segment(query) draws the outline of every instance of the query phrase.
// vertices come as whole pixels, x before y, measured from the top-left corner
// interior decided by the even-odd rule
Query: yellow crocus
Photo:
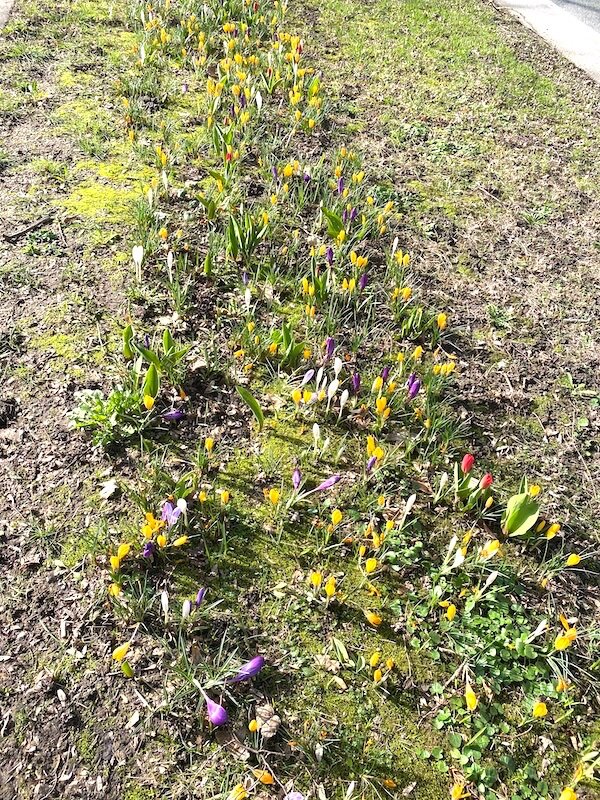
[[[536,701],[533,707],[532,713],[534,718],[542,718],[546,716],[548,712],[547,706],[545,702],[541,701]]]
[[[126,642],[113,650],[112,657],[114,660],[119,662],[123,661],[127,654],[130,648],[130,642]]]
[[[465,699],[467,707],[469,711],[474,711],[477,707],[478,703],[478,699],[469,682],[467,682],[465,690]]]

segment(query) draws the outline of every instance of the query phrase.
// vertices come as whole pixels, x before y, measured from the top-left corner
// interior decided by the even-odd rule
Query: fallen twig
[[[16,243],[18,239],[30,232],[46,224],[54,219],[53,215],[47,215],[12,234],[2,233],[4,240],[12,244]]]

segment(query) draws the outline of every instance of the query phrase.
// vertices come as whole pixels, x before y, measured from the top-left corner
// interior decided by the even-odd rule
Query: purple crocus
[[[324,481],[318,486],[316,487],[315,491],[325,491],[333,487],[341,479],[341,475],[333,475]]]
[[[229,717],[226,709],[222,706],[212,700],[203,692],[205,698],[207,709],[207,715],[211,723],[216,727],[224,725],[228,722]]]
[[[358,394],[361,384],[361,378],[359,372],[354,372],[351,377],[351,382],[352,388],[355,394]]]
[[[301,793],[296,791],[292,791],[288,793],[284,796],[283,800],[305,800],[305,796]]]
[[[182,85],[181,90],[182,94],[187,94],[189,87],[187,82],[184,82]]]
[[[161,415],[162,419],[169,422],[179,421],[185,416],[184,412],[178,409],[173,408],[166,412]]]
[[[309,173],[305,171],[303,174],[303,179],[305,184],[307,184],[311,181],[311,177]]]
[[[273,177],[277,182],[278,178],[278,172],[276,167],[274,165],[272,168],[272,173]]]
[[[309,369],[305,374],[303,378],[301,383],[301,387],[305,386],[313,377],[315,373],[315,369]]]
[[[360,292],[364,291],[368,283],[369,279],[368,273],[365,272],[361,274],[361,275],[358,282],[358,288]]]
[[[340,177],[338,181],[337,188],[338,194],[342,194],[344,190],[344,180],[343,176],[341,177]]]
[[[199,607],[202,603],[207,593],[208,589],[204,587],[203,587],[198,590],[194,603],[195,602],[196,607]]]
[[[241,666],[237,674],[228,680],[229,683],[235,683],[250,679],[256,676],[262,669],[264,667],[265,661],[264,657],[259,655],[255,657]]]
[[[375,456],[371,456],[368,461],[366,467],[366,471],[368,475],[371,472],[377,461],[377,457]]]
[[[155,543],[152,541],[147,541],[144,545],[142,553],[143,557],[148,559],[153,557],[155,550]]]
[[[168,529],[175,525],[181,514],[181,510],[176,504],[175,506],[169,501],[167,501],[163,504],[161,518],[166,524]]]
[[[412,382],[409,377],[409,381],[407,383],[408,395],[408,399],[410,400],[414,399],[417,395],[421,387],[421,382],[419,378],[411,374]]]
[[[329,245],[326,250],[326,261],[329,266],[333,265],[334,253],[333,248]]]
[[[354,222],[355,218],[356,219],[358,212],[356,208],[355,207],[351,209],[350,216],[350,222]]]
[[[246,98],[244,93],[242,92],[240,95],[239,99],[240,101],[240,106],[242,109],[246,107]]]
[[[382,371],[381,373],[381,377],[384,382],[386,382],[389,376],[390,370],[390,366],[385,366]]]
[[[144,334],[144,345],[148,350],[150,347],[150,338],[148,334]]]
[[[348,210],[346,209],[344,209],[342,216],[342,220],[344,224],[346,224],[348,220]]]
[[[326,338],[325,345],[326,356],[329,360],[333,354],[335,347],[335,341],[332,337],[329,336]]]
[[[293,471],[292,478],[292,482],[294,490],[297,491],[299,488],[302,480],[302,476],[301,472],[297,466]]]

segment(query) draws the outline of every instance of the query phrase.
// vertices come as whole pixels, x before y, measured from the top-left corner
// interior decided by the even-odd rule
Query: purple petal
[[[234,677],[230,678],[228,682],[235,683],[250,679],[256,676],[262,669],[264,667],[265,661],[264,657],[259,655],[255,657],[240,667],[239,671]]]
[[[361,384],[361,378],[359,372],[354,372],[351,378],[351,382],[354,393],[356,394],[359,392]]]
[[[315,373],[315,369],[309,369],[305,374],[303,378],[301,383],[301,387],[305,386],[313,377]]]
[[[211,700],[209,697],[205,696],[207,708],[207,715],[211,723],[216,727],[222,726],[227,723],[229,718],[226,709],[219,704]]]
[[[371,456],[368,461],[366,466],[366,470],[367,474],[371,472],[376,463],[377,459],[375,456]]]
[[[363,292],[368,283],[369,279],[368,273],[364,272],[359,279],[358,285],[359,291]]]
[[[299,490],[298,489],[301,483],[302,477],[300,470],[297,468],[295,468],[292,477],[292,483],[295,490]]]
[[[333,262],[334,256],[333,248],[330,246],[328,246],[326,252],[326,259],[327,263],[331,266]]]
[[[408,399],[413,400],[418,393],[421,387],[421,382],[417,377],[409,388],[408,391]]]
[[[186,414],[182,411],[177,409],[172,409],[167,412],[163,413],[161,416],[163,420],[168,421],[177,421],[183,418]]]
[[[204,587],[199,589],[196,596],[195,603],[196,607],[199,607],[203,601],[205,597],[208,590],[208,589]]]
[[[154,554],[155,550],[155,544],[151,541],[147,541],[144,546],[142,553],[143,558],[152,558]]]
[[[334,475],[327,479],[318,486],[315,491],[325,491],[333,487],[341,479],[341,475]]]

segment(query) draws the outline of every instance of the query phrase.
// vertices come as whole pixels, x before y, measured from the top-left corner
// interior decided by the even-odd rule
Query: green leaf
[[[150,364],[145,379],[143,393],[155,398],[158,394],[159,388],[159,378],[158,373],[154,364]]]
[[[123,661],[121,665],[121,668],[124,675],[128,678],[132,678],[134,677],[134,673],[132,668],[128,662],[127,661]]]
[[[123,354],[125,358],[129,360],[133,358],[132,344],[133,334],[133,329],[131,324],[128,324],[123,331],[122,337],[123,339]]]
[[[327,220],[328,224],[328,233],[331,238],[336,238],[344,227],[342,219],[338,215],[331,211],[323,207],[323,213]]]
[[[250,409],[254,415],[259,425],[259,431],[262,430],[264,423],[264,415],[259,403],[251,393],[250,391],[245,388],[240,386],[236,386],[236,389],[241,398]]]
[[[162,372],[162,366],[160,360],[156,354],[151,350],[136,342],[132,340],[132,344],[133,348],[139,352],[148,362],[156,368],[157,372]]]
[[[163,351],[165,355],[171,351],[171,349],[175,347],[175,342],[169,330],[165,329],[163,336]]]
[[[502,531],[510,536],[516,536],[523,535],[529,531],[535,524],[539,516],[539,504],[527,493],[525,492],[520,494],[514,495],[509,499],[504,513],[502,519]]]

